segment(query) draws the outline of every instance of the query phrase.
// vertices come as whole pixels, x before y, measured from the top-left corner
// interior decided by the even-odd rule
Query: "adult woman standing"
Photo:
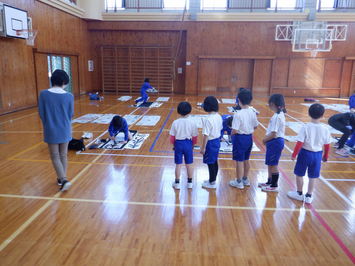
[[[69,77],[65,71],[61,70],[55,70],[52,74],[51,78],[52,88],[42,91],[39,98],[39,112],[43,127],[44,140],[48,145],[49,150],[52,162],[57,175],[57,183],[61,186],[60,190],[65,191],[69,189],[71,185],[66,176],[67,168],[67,159],[68,143],[72,138],[71,121],[74,109],[74,99],[72,94],[65,91],[64,89],[69,82]]]

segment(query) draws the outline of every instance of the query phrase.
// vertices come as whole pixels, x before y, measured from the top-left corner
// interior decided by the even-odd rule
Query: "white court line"
[[[355,182],[355,179],[325,179],[323,180],[330,181],[334,181],[349,182]]]
[[[44,197],[40,196],[15,195],[11,194],[0,194],[0,197],[7,198],[31,199],[38,200],[49,200],[49,202],[58,201],[80,202],[87,203],[111,204],[124,205],[150,206],[163,207],[179,207],[177,208],[185,207],[190,208],[219,209],[242,210],[249,210],[272,211],[283,211],[296,212],[302,210],[310,213],[311,209],[302,207],[300,208],[278,208],[264,207],[242,206],[214,205],[196,204],[170,203],[148,202],[128,201],[106,200],[93,199],[75,198]],[[355,212],[355,210],[317,209],[318,212],[329,213],[350,213]]]
[[[350,200],[341,192],[333,185],[325,179],[324,178],[320,176],[319,179],[324,183],[330,188],[340,197],[348,204],[353,208],[355,208],[355,204]]]
[[[106,153],[101,155],[105,156],[109,156],[126,157],[141,157],[146,158],[144,157],[157,158],[174,158],[174,156],[155,155],[151,155],[133,154],[114,154]],[[327,161],[327,163],[346,164],[354,164],[355,162],[355,161]],[[100,155],[100,153],[89,153],[81,152],[80,155]],[[218,158],[218,160],[231,160],[232,162],[232,158],[230,157],[226,158],[224,157],[220,157],[222,158]],[[248,160],[252,161],[265,161],[265,159],[261,159],[253,158]],[[281,162],[293,162],[295,161],[289,160],[278,160]],[[202,161],[203,157],[194,157],[194,159],[198,159]]]

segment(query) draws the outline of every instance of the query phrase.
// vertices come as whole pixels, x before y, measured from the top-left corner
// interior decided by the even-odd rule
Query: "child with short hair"
[[[180,102],[176,111],[182,116],[174,121],[170,130],[170,141],[174,146],[174,154],[176,167],[175,170],[175,180],[172,186],[176,189],[180,189],[180,179],[181,171],[182,159],[184,156],[185,164],[187,169],[188,179],[187,186],[190,190],[193,186],[192,180],[193,174],[193,170],[192,166],[193,160],[193,146],[197,143],[198,129],[196,124],[189,118],[192,108],[190,102]]]
[[[150,85],[149,81],[150,82],[149,78],[145,78],[144,81],[143,85],[142,85],[140,90],[141,96],[141,97],[135,100],[136,104],[141,103],[141,104],[147,102],[148,98],[147,90],[152,89],[154,88]]]
[[[203,162],[208,165],[209,173],[209,180],[205,180],[202,184],[202,187],[212,189],[216,189],[216,179],[218,172],[218,157],[220,146],[220,138],[222,127],[222,119],[218,112],[219,107],[217,99],[213,96],[209,96],[205,98],[202,106],[205,112],[209,113],[208,114],[207,118],[203,120],[203,125],[202,132],[203,136],[201,148],[200,152],[203,156]]]
[[[268,192],[278,192],[278,182],[279,176],[278,165],[281,154],[284,147],[285,125],[285,117],[284,113],[286,113],[285,105],[285,101],[283,95],[279,94],[274,94],[270,96],[268,103],[269,103],[269,107],[274,113],[270,120],[268,127],[266,131],[266,135],[263,140],[263,143],[266,147],[266,151],[265,164],[268,165],[268,179],[266,183],[259,183],[258,185],[263,191]]]
[[[315,181],[320,175],[321,161],[326,162],[328,159],[331,137],[329,130],[324,124],[320,123],[325,111],[325,109],[323,105],[316,103],[310,106],[308,111],[309,115],[312,119],[310,123],[305,123],[299,132],[297,138],[297,142],[292,155],[292,160],[295,160],[296,156],[298,155],[296,164],[294,170],[294,174],[296,175],[297,191],[290,191],[287,193],[288,197],[310,204],[313,199],[312,194],[314,189]],[[303,178],[306,172],[307,171],[309,180],[307,193],[303,196]],[[324,146],[324,154],[322,157],[323,150]]]
[[[124,134],[124,139],[123,143],[127,143],[132,138],[131,134],[128,129],[128,125],[126,119],[118,115],[117,115],[113,117],[110,123],[108,130],[110,137],[111,140],[115,141],[118,133],[123,132]]]
[[[230,181],[229,185],[241,189],[245,186],[250,186],[250,181],[249,183],[248,176],[250,167],[249,163],[249,159],[253,144],[253,137],[252,135],[254,131],[258,126],[258,122],[255,111],[249,106],[252,100],[252,94],[249,90],[245,89],[238,92],[238,98],[241,109],[234,114],[232,125],[233,158],[236,162],[236,179]]]

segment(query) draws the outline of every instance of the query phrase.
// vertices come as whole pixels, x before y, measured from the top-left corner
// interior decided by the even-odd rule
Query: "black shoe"
[[[71,187],[71,183],[67,180],[63,180],[62,183],[60,190],[61,191],[63,192],[64,191],[70,190],[68,189]]]
[[[58,186],[62,186],[62,180],[58,178],[57,179],[57,184]]]
[[[351,148],[353,149],[350,149],[350,153],[351,155],[355,155],[355,148]]]

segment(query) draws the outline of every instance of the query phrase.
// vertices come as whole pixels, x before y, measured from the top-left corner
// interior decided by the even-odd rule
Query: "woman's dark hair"
[[[112,122],[113,127],[117,130],[122,128],[123,124],[123,118],[120,116],[117,115],[113,117]]]
[[[251,91],[248,89],[241,89],[238,94],[238,98],[240,102],[244,105],[249,105],[251,102],[253,98],[252,95]]]
[[[281,94],[275,94],[271,95],[268,102],[269,104],[272,103],[276,106],[278,110],[277,113],[280,113],[282,110],[285,114],[287,112],[285,107],[285,103],[284,96]]]
[[[213,96],[208,96],[204,99],[203,106],[204,111],[209,112],[218,112],[218,110],[219,108],[217,99]]]
[[[318,103],[314,103],[316,104],[312,104],[309,108],[308,112],[310,117],[314,119],[318,119],[322,117],[324,115],[325,109],[323,105]]]
[[[150,81],[150,79],[149,78],[145,78],[144,81],[145,82],[149,83]]]
[[[188,102],[180,102],[178,106],[177,111],[180,115],[184,116],[190,113],[192,109],[191,104]]]
[[[58,69],[54,71],[51,76],[51,82],[52,86],[57,86],[62,87],[63,85],[67,85],[69,82],[69,77],[67,73],[63,70],[60,70]]]

